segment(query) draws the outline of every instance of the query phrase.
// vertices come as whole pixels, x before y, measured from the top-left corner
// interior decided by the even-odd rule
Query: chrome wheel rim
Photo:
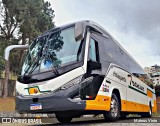
[[[112,117],[117,117],[118,113],[118,102],[114,99],[112,99],[111,102],[111,113]]]

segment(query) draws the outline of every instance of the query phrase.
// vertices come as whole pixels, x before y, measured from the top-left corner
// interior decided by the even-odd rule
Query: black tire
[[[141,117],[146,118],[151,118],[152,116],[152,107],[150,102],[149,107],[149,112],[142,113],[141,116]]]
[[[72,118],[71,116],[67,116],[65,112],[65,114],[61,112],[55,114],[58,121],[62,123],[67,123],[71,122]]]
[[[120,115],[120,103],[115,93],[113,93],[111,99],[111,106],[110,104],[111,107],[109,112],[106,112],[103,114],[106,121],[113,121],[111,122],[118,120],[118,119]]]

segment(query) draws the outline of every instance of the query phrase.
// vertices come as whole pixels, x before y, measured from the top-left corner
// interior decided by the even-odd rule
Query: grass
[[[7,98],[3,99],[5,98],[0,98],[0,112],[4,112],[15,111],[15,98],[13,97],[9,97]]]

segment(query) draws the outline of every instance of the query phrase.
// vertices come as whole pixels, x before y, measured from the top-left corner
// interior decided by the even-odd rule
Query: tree
[[[26,43],[30,44],[36,36],[53,27],[54,27],[54,23],[53,21],[54,15],[54,11],[53,11],[49,2],[45,2],[42,0],[25,0],[25,4],[26,3],[23,11],[19,17],[22,17],[20,18],[21,22],[20,29],[19,31],[22,37],[22,44],[26,44]],[[21,50],[20,63],[22,63],[22,59],[24,52],[22,51]]]
[[[14,3],[14,1],[10,0],[3,0],[1,1],[0,2],[0,18],[2,19],[1,21],[2,23],[0,25],[0,29],[1,29],[0,33],[0,37],[3,43],[2,47],[5,47],[11,44],[10,42],[13,37],[14,39],[13,34],[18,26],[18,22],[16,21],[16,17],[14,12],[15,8],[13,5]],[[3,96],[6,97],[8,93],[8,87],[9,71],[9,62],[6,62],[5,65],[5,76],[4,87],[3,85],[4,89]]]
[[[49,2],[44,2],[44,0],[0,0],[0,20],[1,18],[0,22],[0,43],[1,45],[0,50],[2,50],[6,47],[13,44],[30,44],[33,39],[38,35],[54,26],[53,17],[54,19],[54,12]],[[19,68],[18,68],[22,61],[23,56],[24,52],[22,50],[19,55],[16,51],[11,56],[12,61],[10,65],[13,66],[17,72]],[[3,96],[5,97],[8,95],[7,86],[8,88],[9,68],[9,62],[6,62],[5,65],[5,74],[4,91]],[[0,54],[3,55],[3,52],[0,51]]]
[[[4,61],[3,57],[0,56],[0,79],[2,76],[2,72],[4,71],[5,59]]]

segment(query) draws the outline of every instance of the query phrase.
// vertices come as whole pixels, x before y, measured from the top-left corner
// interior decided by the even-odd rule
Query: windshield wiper
[[[31,73],[41,64],[39,64],[39,60],[41,56],[40,56],[40,54],[43,47],[44,47],[44,44],[41,46],[41,48],[38,48],[38,53],[37,53],[37,56],[33,57],[33,55],[31,54],[31,51],[29,46],[28,52],[29,53],[27,58],[28,58],[28,62],[30,62],[30,65],[27,65],[24,71],[26,72],[24,73],[25,76],[28,73],[28,74]],[[29,60],[29,57],[30,57],[30,60]],[[28,69],[26,70],[26,69]],[[29,67],[28,66],[29,66]],[[28,67],[28,68],[27,68]]]
[[[41,46],[38,45],[38,49],[37,47],[38,53],[36,50],[36,56],[33,56],[32,52],[31,51],[30,46],[28,50],[27,60],[25,62],[27,61],[28,62],[24,69],[24,77],[26,74],[30,75],[28,74],[32,74],[33,70],[34,72],[36,68],[38,70],[36,70],[39,74],[41,71],[41,69],[43,62],[46,67],[47,67],[47,66],[52,69],[53,73],[56,73],[54,74],[59,75],[59,73],[55,65],[53,65],[57,63],[53,62],[57,59],[55,57],[54,59],[54,54],[56,53],[52,54],[54,52],[50,52],[50,50],[49,50],[51,45],[49,39],[49,35],[47,39],[46,37],[46,40],[41,41]]]
[[[30,63],[31,61],[31,65],[29,65],[28,69],[27,66],[25,67],[24,71],[25,73],[24,74],[25,76],[27,72],[28,72],[32,65],[33,60],[33,56],[31,54],[30,47],[29,45],[28,52],[29,53],[27,57],[30,56],[31,60]],[[29,61],[28,60],[28,62],[29,62]]]

